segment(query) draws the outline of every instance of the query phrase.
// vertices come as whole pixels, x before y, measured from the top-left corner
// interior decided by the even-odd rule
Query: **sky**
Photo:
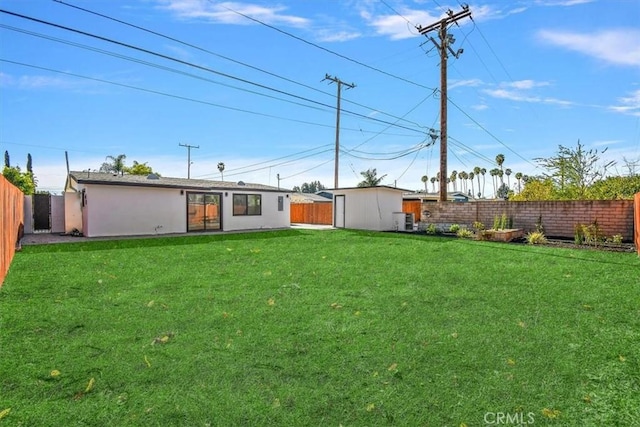
[[[245,1],[187,0],[0,0],[0,151],[9,151],[12,166],[24,167],[30,152],[39,191],[63,192],[67,169],[65,153],[71,170],[98,170],[107,156],[126,155],[125,164],[146,163],[163,176],[261,183],[289,189],[316,180],[328,188],[334,187],[338,87],[340,87],[339,187],[352,187],[362,180],[361,172],[374,167],[383,183],[411,190],[425,189],[421,177],[434,177],[439,170],[440,88],[440,41],[436,32],[421,34],[416,27],[426,27],[462,10],[464,4],[439,0],[259,0]],[[493,169],[497,153],[505,156],[504,167],[530,176],[544,173],[535,159],[554,156],[560,145],[597,150],[603,161],[617,161],[612,173],[626,174],[625,163],[640,160],[640,2],[636,0],[498,0],[469,3],[470,15],[447,28],[453,40],[448,58],[448,171],[472,171],[474,167]],[[220,162],[226,165],[222,175],[217,168]]]

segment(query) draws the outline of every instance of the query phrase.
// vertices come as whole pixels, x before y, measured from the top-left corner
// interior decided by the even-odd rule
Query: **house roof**
[[[403,192],[409,192],[410,190],[398,188],[396,187],[384,185],[377,185],[379,186],[361,187],[347,187],[332,189],[329,190],[333,192],[345,190],[368,190],[376,188],[377,189],[386,189],[398,191]]]
[[[331,203],[332,199],[316,194],[312,193],[300,193],[296,192],[291,194],[291,203]]]
[[[182,178],[160,177],[154,174],[148,175],[131,175],[129,174],[121,175],[110,173],[79,171],[71,171],[69,174],[70,178],[80,184],[111,185],[134,186],[164,188],[171,188],[209,190],[250,190],[276,192],[291,192],[289,190],[261,184],[224,181],[218,181],[199,179],[188,179]]]
[[[403,194],[403,198],[407,200],[412,199],[420,200],[421,199],[437,200],[439,197],[439,193],[434,193],[428,192],[430,193],[420,192],[409,192]],[[463,192],[456,191],[452,192],[448,192],[446,197],[450,200],[457,199],[471,199],[471,197]]]

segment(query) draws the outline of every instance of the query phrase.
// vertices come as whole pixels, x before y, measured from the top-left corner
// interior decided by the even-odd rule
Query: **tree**
[[[367,170],[360,173],[364,178],[364,180],[357,184],[358,187],[373,187],[379,185],[382,180],[388,175],[386,174],[380,177],[377,177],[377,172],[376,168],[371,168]]]
[[[32,173],[28,172],[22,172],[19,166],[13,167],[9,167],[5,166],[2,173],[5,178],[19,189],[26,195],[31,195],[35,193],[36,185],[36,180]]]
[[[496,178],[499,172],[499,169],[495,168],[494,168],[489,171],[492,178],[492,182],[494,190],[494,199],[497,195],[497,187]]]
[[[10,157],[8,151],[5,150],[4,157],[4,161],[5,167],[9,168],[11,167],[10,162]]]
[[[225,169],[225,166],[224,162],[219,162],[217,165],[217,167],[219,171],[221,174],[221,180],[224,181],[224,177],[223,173]]]
[[[482,195],[482,197],[485,197],[485,192],[486,180],[485,175],[487,171],[486,172],[486,168],[481,168],[480,172],[483,178]]]
[[[606,170],[616,163],[613,161],[602,163],[600,161],[600,155],[606,152],[606,147],[601,153],[596,149],[585,150],[585,149],[578,139],[577,148],[571,148],[560,145],[556,155],[548,158],[538,158],[534,159],[537,163],[547,170],[544,176],[550,179],[555,186],[558,187],[558,194],[560,198],[567,199],[584,199],[588,197],[588,188],[596,181],[600,179],[606,174]]]
[[[455,170],[454,169],[451,173],[450,178],[450,182],[451,182],[453,187],[453,191],[456,191],[457,188],[456,183],[457,175],[457,171]]]
[[[437,177],[432,177],[431,176],[430,181],[432,185],[432,189],[434,193],[436,192],[435,185],[436,180],[437,182]]]
[[[112,155],[106,157],[106,161],[102,164],[99,170],[101,172],[110,173],[114,173],[118,174],[123,175],[125,171],[124,159],[126,159],[126,154],[121,154],[116,156],[110,156]]]
[[[427,185],[429,178],[427,175],[425,175],[421,177],[421,181],[423,182],[425,190],[425,194],[426,193],[428,192]]]
[[[147,165],[147,162],[143,163],[139,163],[134,160],[133,162],[133,166],[129,167],[125,167],[123,172],[128,174],[135,175],[145,175],[154,174],[159,176],[161,175],[153,171],[152,167]]]
[[[496,164],[499,166],[500,170],[502,170],[502,166],[505,160],[505,158],[504,154],[498,154],[495,159],[496,160]]]
[[[516,180],[517,178],[518,184],[518,193],[522,192],[521,191],[521,181],[523,177],[523,174],[521,172],[517,172],[515,175]]]
[[[472,197],[476,198],[475,197],[474,183],[475,173],[476,172],[472,171],[468,173],[468,177],[470,181],[471,185],[471,191]]]
[[[512,170],[510,168],[506,168],[508,169],[505,169],[504,173],[507,177],[507,184],[510,189],[510,175],[512,174]]]
[[[557,200],[557,195],[555,189],[554,182],[549,178],[526,178],[524,187],[520,193],[511,197],[511,200],[516,201],[534,201]]]
[[[633,199],[634,195],[640,191],[640,175],[632,175],[628,176],[612,176],[594,183],[589,189],[589,194],[590,198],[603,200],[622,199]]]
[[[308,182],[303,183],[301,187],[297,186],[294,186],[293,189],[294,192],[310,193],[315,193],[319,191],[323,190],[327,187],[323,186],[320,181],[313,181],[309,183],[306,183]]]

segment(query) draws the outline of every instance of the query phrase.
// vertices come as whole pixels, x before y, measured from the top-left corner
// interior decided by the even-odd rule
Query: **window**
[[[255,194],[233,194],[233,216],[242,215],[261,215],[261,195]]]

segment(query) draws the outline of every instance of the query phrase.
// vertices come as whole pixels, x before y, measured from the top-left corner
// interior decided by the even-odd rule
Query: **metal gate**
[[[35,194],[33,197],[33,217],[34,221],[33,226],[34,231],[47,231],[51,230],[51,200],[49,194]]]

